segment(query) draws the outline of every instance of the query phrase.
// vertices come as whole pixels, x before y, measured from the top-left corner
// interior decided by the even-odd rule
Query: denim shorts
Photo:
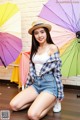
[[[35,79],[34,83],[32,85],[35,89],[38,94],[39,94],[44,91],[45,91],[55,96],[56,98],[58,93],[56,81],[53,75],[51,74],[45,74],[41,76],[36,76]]]

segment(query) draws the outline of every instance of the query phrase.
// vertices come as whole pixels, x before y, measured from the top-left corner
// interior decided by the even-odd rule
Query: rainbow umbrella
[[[67,77],[80,75],[80,62],[79,64],[80,56],[80,1],[78,0],[65,0],[67,1],[61,0],[48,0],[48,1],[43,7],[39,15],[39,17],[48,21],[52,24],[55,25],[57,29],[54,29],[53,27],[53,31],[51,33],[53,40],[56,45],[58,45],[59,49],[60,49],[60,53],[62,61],[62,72],[63,76]]]
[[[11,63],[16,60],[16,59],[20,53],[20,52],[22,49],[21,33],[21,17],[20,12],[16,4],[11,3],[7,2],[9,3],[1,4],[0,5],[0,63],[1,67],[3,64],[5,67],[9,65]]]

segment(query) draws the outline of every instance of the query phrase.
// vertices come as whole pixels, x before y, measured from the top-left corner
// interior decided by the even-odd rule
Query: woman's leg
[[[10,105],[11,109],[15,111],[17,111],[25,108],[29,106],[31,102],[35,101],[34,100],[38,95],[38,94],[32,86],[29,87],[19,93],[11,100]]]
[[[47,92],[42,92],[42,94],[41,92],[35,100],[30,107],[28,111],[28,117],[32,120],[38,120],[46,115],[48,112],[53,106],[56,98],[55,96]]]

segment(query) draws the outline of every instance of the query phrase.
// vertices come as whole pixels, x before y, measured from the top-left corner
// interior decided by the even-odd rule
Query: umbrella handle
[[[4,62],[0,56],[1,61],[4,66],[5,68],[6,66]]]
[[[77,94],[77,98],[80,98],[80,94]]]
[[[24,90],[25,89],[23,84],[22,86],[22,90]]]

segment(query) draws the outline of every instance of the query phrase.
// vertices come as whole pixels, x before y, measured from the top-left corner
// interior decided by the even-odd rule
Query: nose
[[[38,35],[38,37],[41,37],[42,36],[40,32]]]

